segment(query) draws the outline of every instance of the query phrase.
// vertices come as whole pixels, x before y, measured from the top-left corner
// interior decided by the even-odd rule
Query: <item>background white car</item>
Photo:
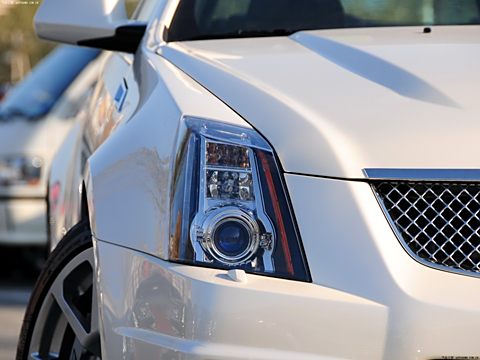
[[[0,244],[16,246],[35,246],[43,252],[47,243],[47,223],[46,210],[47,180],[52,159],[72,125],[77,114],[82,108],[88,92],[96,80],[95,67],[88,68],[88,64],[98,55],[98,51],[91,49],[83,49],[70,46],[61,46],[56,49],[39,64],[28,77],[12,89],[0,105]],[[83,74],[81,80],[75,81],[78,74]]]
[[[143,0],[131,21],[127,19],[121,2],[106,0],[44,0],[35,20],[39,35],[54,40],[107,49],[104,66],[81,127],[66,147],[71,156],[57,167],[61,189],[76,189],[73,202],[57,203],[69,216],[55,218],[55,228],[69,230],[62,239],[61,231],[51,231],[54,250],[38,282],[28,308],[17,353],[17,359],[320,359],[462,359],[480,357],[477,329],[480,322],[480,182],[479,113],[480,3],[476,0],[397,1],[305,0]]]

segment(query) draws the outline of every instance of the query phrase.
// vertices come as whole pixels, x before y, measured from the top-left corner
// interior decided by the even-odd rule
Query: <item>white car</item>
[[[82,108],[89,90],[96,81],[98,67],[88,64],[99,55],[97,50],[66,46],[61,46],[56,49],[41,62],[26,79],[13,88],[0,104],[0,245],[20,246],[45,252],[47,241],[47,220],[46,213],[47,179],[52,158],[72,126],[75,118]],[[76,80],[78,74],[82,74],[81,78]]]
[[[126,18],[121,0],[44,0],[36,16],[36,30],[42,38],[111,50],[103,56],[105,63],[81,129],[71,141],[70,158],[57,167],[57,173],[69,173],[58,186],[76,200],[58,204],[69,218],[58,217],[50,240],[55,247],[34,291],[27,310],[16,359],[173,359],[177,360],[356,359],[480,359],[480,270],[480,3],[476,0],[374,1],[328,0],[143,0],[131,21]]]

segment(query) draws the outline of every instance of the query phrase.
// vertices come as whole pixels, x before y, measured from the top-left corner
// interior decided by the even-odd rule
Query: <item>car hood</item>
[[[285,37],[196,41],[168,44],[159,48],[158,52],[210,91],[245,119],[268,139],[276,151],[286,172],[345,178],[362,178],[367,168],[480,168],[480,40],[480,26],[449,27],[432,27],[430,34],[417,27],[329,30],[301,32]]]

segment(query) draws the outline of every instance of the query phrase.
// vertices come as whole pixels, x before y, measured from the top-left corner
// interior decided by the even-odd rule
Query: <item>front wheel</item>
[[[94,276],[95,272],[94,258],[91,235],[88,223],[80,223],[69,231],[50,256],[35,286],[26,311],[17,350],[17,360],[28,360],[32,359],[45,360],[61,359],[92,360],[101,359],[97,296]]]

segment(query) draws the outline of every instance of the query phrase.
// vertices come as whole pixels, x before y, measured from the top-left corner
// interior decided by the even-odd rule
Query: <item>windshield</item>
[[[0,120],[6,120],[18,117],[32,119],[36,119],[41,117],[48,113],[55,104],[66,89],[88,63],[98,55],[99,51],[95,50],[70,46],[60,46],[53,51],[40,63],[35,68],[25,79],[8,92],[6,97],[0,104]]]
[[[167,35],[169,41],[264,36],[286,35],[302,30],[391,26],[468,25],[480,23],[480,0],[181,0]]]

